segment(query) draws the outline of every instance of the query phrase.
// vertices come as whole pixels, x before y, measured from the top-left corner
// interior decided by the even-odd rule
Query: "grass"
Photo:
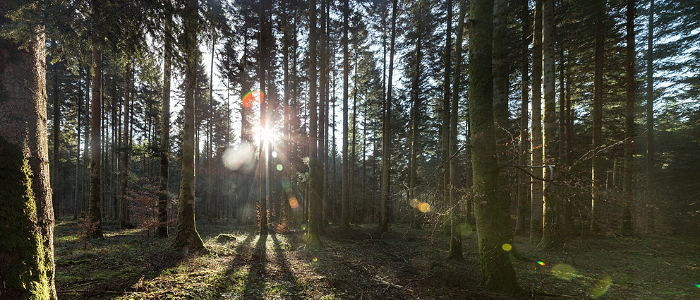
[[[88,240],[78,237],[76,223],[62,222],[56,226],[56,246],[57,290],[61,299],[513,299],[509,296],[496,294],[479,287],[480,269],[474,233],[464,237],[465,262],[447,261],[448,238],[437,231],[429,229],[418,230],[398,225],[382,236],[377,234],[371,225],[349,229],[327,228],[320,248],[306,246],[304,232],[299,228],[271,234],[260,238],[255,229],[221,225],[197,225],[210,253],[184,256],[171,250],[172,239],[150,238],[139,230],[122,231],[106,228],[105,240]],[[678,236],[648,236],[641,239],[594,236],[568,240],[562,249],[547,252],[537,249],[524,239],[515,239],[514,246],[526,259],[512,260],[521,285],[529,293],[522,298],[556,299],[585,299],[597,296],[601,299],[695,299],[700,295],[698,265],[698,238],[691,240]]]

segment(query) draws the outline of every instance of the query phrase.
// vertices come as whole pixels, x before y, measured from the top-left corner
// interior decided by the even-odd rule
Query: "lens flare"
[[[282,164],[278,164],[277,163],[276,168],[278,171],[282,171],[283,170],[283,166]]]
[[[508,251],[507,252],[512,250],[512,248],[513,248],[511,244],[506,243],[502,245],[502,248],[504,251]]]
[[[591,294],[592,298],[597,298],[603,296],[609,289],[612,284],[611,276],[607,275],[605,277],[596,283],[593,287],[591,291]]]
[[[456,226],[456,230],[458,234],[462,236],[466,236],[470,235],[473,231],[472,227],[467,223],[461,223]]]
[[[299,205],[297,198],[293,197],[292,196],[289,200],[290,207],[294,210],[298,209]],[[302,229],[305,229],[304,225],[303,227],[302,225]]]
[[[425,202],[422,202],[418,204],[418,208],[421,212],[426,213],[430,211],[430,204],[429,204]]]
[[[536,263],[542,266],[543,266],[547,265],[542,261],[537,261]]]
[[[313,259],[313,262],[317,262],[318,260],[317,256],[316,258],[315,256]]]
[[[569,281],[577,277],[576,271],[572,266],[565,264],[557,264],[553,266],[551,271],[553,276],[559,279]]]
[[[255,154],[255,150],[253,146],[246,142],[242,142],[234,147],[230,147],[225,150],[222,156],[222,162],[225,167],[230,170],[239,171],[249,171],[254,168]]]
[[[700,284],[693,284],[695,287],[700,288]]]
[[[262,103],[264,100],[264,93],[260,91],[251,91],[244,95],[244,96],[242,100],[242,103],[245,108],[249,108],[252,107],[253,103],[258,102]]]
[[[277,158],[278,154],[277,152],[273,150],[271,153],[271,154],[273,158]]]
[[[409,203],[411,207],[416,208],[417,208],[420,202],[419,200],[414,198],[415,199],[411,199]]]

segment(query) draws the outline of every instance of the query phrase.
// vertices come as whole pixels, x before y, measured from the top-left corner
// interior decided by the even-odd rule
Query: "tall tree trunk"
[[[321,191],[321,198],[318,209],[322,221],[320,229],[322,230],[327,221],[324,217],[324,211],[323,206],[328,200],[327,193],[328,189],[327,146],[326,148],[327,140],[326,122],[327,118],[327,85],[328,81],[327,44],[327,30],[326,32],[327,18],[326,10],[328,0],[321,0],[320,40],[319,91],[319,140],[318,145],[319,165],[321,173],[319,176],[322,182],[319,188]]]
[[[320,181],[319,174],[320,169],[318,165],[317,154],[318,147],[317,130],[318,121],[317,106],[317,59],[316,55],[317,39],[316,25],[317,21],[317,17],[316,0],[311,0],[309,4],[310,6],[309,17],[310,21],[309,46],[309,74],[310,78],[309,87],[309,150],[309,190],[308,194],[309,204],[309,215],[308,220],[309,224],[308,235],[309,243],[316,244],[320,242],[320,237],[319,237],[321,222],[319,207],[319,203],[322,199],[320,194],[322,185]]]
[[[508,46],[506,42],[508,5],[506,0],[494,0],[494,23],[492,52],[493,58],[493,65],[492,69],[493,75],[493,111],[495,128],[496,148],[496,156],[498,164],[503,165],[509,164],[511,159],[510,146],[511,138],[508,126],[510,115],[508,107],[509,77]],[[503,168],[498,171],[499,199],[510,199],[510,175],[507,168]]]
[[[542,114],[541,108],[542,94],[541,88],[542,80],[542,0],[536,0],[534,20],[533,42],[532,83],[532,99],[531,136],[532,174],[536,177],[532,179],[531,194],[530,242],[537,243],[541,241],[542,229],[543,180],[543,167]]]
[[[260,130],[271,130],[271,125],[269,109],[268,110],[270,95],[266,95],[267,91],[267,69],[268,42],[266,29],[267,13],[264,1],[259,1],[259,24],[260,28],[259,33],[259,58],[258,63],[259,67],[260,101]],[[259,209],[259,234],[262,236],[268,234],[268,215],[267,202],[268,198],[267,191],[269,175],[270,153],[270,141],[261,138],[259,152],[259,174],[260,178],[259,201],[258,205]]]
[[[76,221],[81,209],[80,204],[82,192],[82,178],[81,157],[80,153],[81,137],[82,119],[81,121],[82,113],[82,93],[81,89],[82,85],[80,79],[78,82],[78,92],[77,115],[77,132],[76,155],[76,166],[75,183],[76,185],[74,199],[74,215],[73,219]],[[79,70],[79,74],[81,73]]]
[[[389,231],[389,224],[391,215],[390,206],[390,161],[389,161],[391,149],[390,150],[391,134],[391,115],[393,74],[394,66],[395,45],[396,35],[396,23],[398,4],[398,0],[392,0],[392,14],[391,21],[392,25],[390,43],[390,49],[389,70],[387,86],[388,90],[384,105],[384,111],[382,129],[382,169],[381,214],[379,228],[380,233]]]
[[[59,70],[57,67],[53,75],[53,89],[54,103],[53,107],[54,111],[53,118],[53,152],[52,175],[51,186],[56,190],[60,190],[57,183],[60,165],[59,153],[60,147],[60,136],[59,136],[61,120],[60,111],[59,88],[58,74]],[[54,209],[54,218],[59,219],[60,206],[59,206],[57,194],[54,192],[52,195],[52,205]]]
[[[166,12],[165,21],[165,25],[164,62],[163,89],[162,110],[161,114],[162,120],[160,154],[160,177],[159,188],[158,211],[158,219],[159,223],[156,233],[157,237],[168,238],[168,184],[169,176],[170,132],[170,99],[171,77],[172,41],[170,36],[172,33],[172,16],[171,11],[172,7],[170,1],[166,0],[165,5]]]
[[[636,85],[635,78],[635,43],[634,22],[636,10],[635,9],[635,0],[627,0],[626,25],[626,98],[625,121],[624,165],[623,184],[623,200],[621,230],[622,234],[629,235],[633,234],[632,215],[632,208],[634,197],[635,172],[634,157],[635,120],[634,122],[635,112]]]
[[[590,214],[591,222],[590,226],[591,230],[596,233],[601,230],[596,221],[600,216],[600,199],[604,173],[602,169],[602,159],[599,153],[602,142],[602,126],[603,92],[603,72],[605,60],[604,57],[605,27],[605,16],[606,2],[602,0],[596,0],[593,5],[595,9],[595,58],[594,81],[594,95],[592,112],[593,126],[592,142],[593,154],[591,168],[591,209]]]
[[[458,26],[457,27],[455,51],[455,70],[454,83],[452,93],[452,97],[450,123],[450,178],[451,185],[450,192],[450,200],[452,205],[451,214],[451,236],[450,249],[448,257],[458,260],[463,260],[461,237],[463,233],[456,229],[458,225],[462,223],[457,220],[461,219],[461,208],[463,204],[459,202],[459,196],[458,189],[461,185],[459,179],[458,142],[457,138],[458,134],[458,120],[459,98],[461,87],[462,49],[464,20],[466,13],[466,9],[465,0],[459,0]]]
[[[90,229],[90,235],[96,237],[103,237],[102,232],[101,203],[102,199],[101,190],[102,186],[100,174],[101,174],[101,149],[100,145],[101,137],[101,112],[102,68],[102,51],[95,37],[92,47],[92,68],[91,72],[92,76],[91,126],[90,147],[91,157],[90,166],[91,170],[90,177],[90,194],[88,208],[88,220]]]
[[[3,281],[0,292],[3,298],[12,299],[56,299],[53,238],[54,222],[49,164],[47,115],[45,46],[43,28],[34,28],[39,32],[33,41],[21,41],[0,37],[0,44],[5,55],[0,55],[0,94],[3,98],[0,104],[0,180],[3,184],[1,218],[4,224],[0,228],[0,277]],[[0,4],[0,26],[13,22],[4,16],[17,8],[13,2]],[[25,47],[20,48],[20,43],[25,43]]]
[[[489,289],[500,292],[512,294],[520,291],[509,255],[504,245],[510,243],[511,231],[509,212],[510,200],[499,198],[498,169],[495,150],[496,146],[493,113],[492,47],[493,31],[493,14],[494,4],[493,0],[472,0],[470,6],[469,47],[469,104],[470,126],[473,131],[472,139],[473,143],[472,148],[475,203],[475,211],[480,259],[484,286]]]
[[[184,115],[184,127],[182,141],[182,159],[180,193],[178,203],[177,234],[174,242],[174,246],[195,251],[205,250],[204,245],[196,229],[195,216],[195,174],[194,169],[195,143],[194,139],[195,131],[195,93],[196,89],[197,47],[196,38],[198,30],[198,5],[196,0],[187,0],[183,11],[184,35],[183,47],[186,61],[185,70],[185,92]]]
[[[443,64],[445,69],[443,83],[443,90],[442,109],[441,114],[442,118],[441,135],[441,155],[443,167],[443,203],[447,206],[451,206],[450,195],[450,173],[449,154],[450,122],[450,107],[451,99],[450,95],[451,77],[451,72],[452,28],[452,0],[446,0],[447,11],[445,45],[445,50],[443,54]],[[452,225],[452,215],[450,214],[446,223],[449,227],[445,227],[445,233],[450,234]],[[421,11],[424,10],[422,4]]]
[[[342,173],[341,175],[342,185],[341,221],[341,227],[345,228],[349,228],[350,215],[349,192],[349,183],[348,134],[349,127],[348,116],[349,79],[349,63],[348,34],[349,28],[348,24],[349,16],[349,0],[344,0],[343,5],[344,16],[343,17],[343,102],[343,123],[342,164]]]
[[[420,228],[422,225],[420,212],[418,204],[421,202],[416,199],[417,172],[418,166],[418,155],[422,150],[420,139],[420,126],[421,122],[420,118],[422,106],[420,95],[420,83],[422,52],[422,38],[420,37],[416,40],[415,58],[411,90],[412,103],[411,114],[411,145],[409,162],[410,166],[409,189],[409,199],[411,206],[411,228]],[[420,27],[418,31],[423,30]]]
[[[521,0],[521,16],[523,28],[522,33],[522,52],[523,56],[521,68],[521,103],[520,136],[518,148],[519,149],[518,158],[518,164],[522,167],[528,165],[529,159],[529,138],[528,127],[529,115],[528,111],[529,99],[529,65],[528,60],[529,36],[532,24],[530,24],[529,15],[528,0]],[[523,235],[527,233],[530,214],[529,190],[531,178],[523,172],[519,172],[518,181],[518,202],[516,214],[516,218],[515,235]]]
[[[131,118],[130,114],[131,108],[130,102],[131,98],[133,71],[133,63],[129,63],[126,67],[127,68],[125,82],[124,114],[124,131],[122,143],[122,168],[121,172],[122,176],[120,194],[119,224],[122,229],[131,228],[129,210],[130,203],[128,193],[129,163],[129,156],[131,151],[130,124]]]
[[[554,0],[544,0],[542,20],[543,24],[543,43],[544,93],[544,121],[543,150],[545,155],[544,174],[546,180],[553,180],[554,176],[554,165],[557,154],[556,145],[556,110],[555,91],[554,40]],[[555,195],[554,186],[551,181],[546,184],[546,187],[543,192],[543,204],[542,208],[543,218],[543,228],[542,239],[538,247],[546,249],[561,247],[556,220],[557,214],[557,200]]]
[[[655,207],[652,203],[654,198],[655,188],[654,179],[654,157],[655,153],[654,144],[654,113],[653,109],[654,95],[653,58],[654,19],[655,0],[650,1],[649,13],[646,61],[647,59],[646,74],[647,81],[646,94],[646,135],[647,143],[645,167],[646,167],[646,181],[647,229],[650,233],[654,231]]]

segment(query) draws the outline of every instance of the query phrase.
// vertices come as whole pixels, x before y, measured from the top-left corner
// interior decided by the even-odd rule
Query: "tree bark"
[[[475,206],[479,251],[484,287],[499,292],[512,294],[520,291],[509,255],[504,245],[510,243],[511,231],[509,212],[510,200],[499,198],[498,187],[498,167],[495,155],[495,138],[493,112],[492,50],[493,30],[493,14],[494,4],[493,0],[472,0],[470,5],[469,48],[469,105],[470,127],[473,131],[472,146]]]
[[[459,221],[462,217],[461,213],[463,204],[459,200],[459,192],[458,188],[462,186],[459,180],[458,139],[457,141],[459,99],[461,87],[462,51],[464,20],[466,13],[466,7],[465,0],[459,0],[458,24],[456,31],[455,55],[454,64],[455,62],[454,83],[452,93],[450,124],[450,180],[451,184],[450,191],[450,200],[452,205],[451,212],[451,233],[450,248],[448,257],[458,260],[463,260],[461,237],[465,233],[459,231],[457,227],[464,223]]]
[[[653,55],[654,35],[654,19],[655,1],[651,0],[650,3],[648,22],[647,50],[646,57],[647,62],[646,71],[647,84],[646,91],[646,135],[647,143],[645,167],[646,171],[647,223],[647,229],[650,233],[654,231],[655,207],[652,203],[654,198],[655,189],[654,178],[654,157],[655,153],[654,144],[654,113],[653,109],[654,97]]]
[[[622,212],[621,233],[627,235],[633,234],[632,213],[632,209],[634,197],[635,171],[634,159],[635,121],[634,122],[635,112],[636,85],[635,78],[635,43],[634,22],[636,10],[635,9],[635,0],[627,0],[626,25],[626,97],[625,120],[624,166],[623,183],[623,201]]]
[[[170,144],[170,99],[171,77],[172,44],[171,35],[172,23],[171,4],[169,0],[166,0],[165,4],[166,14],[165,18],[164,45],[164,61],[163,90],[162,109],[161,116],[162,120],[160,154],[160,177],[159,188],[158,211],[158,219],[159,223],[156,233],[157,237],[168,238],[168,194],[169,166]]]
[[[310,22],[309,45],[309,75],[310,79],[309,86],[309,145],[309,189],[308,196],[309,202],[308,233],[308,240],[310,244],[316,244],[320,243],[320,234],[321,218],[319,218],[321,211],[318,211],[320,201],[322,201],[320,193],[322,185],[320,181],[319,174],[320,169],[318,165],[317,154],[318,147],[317,130],[318,121],[317,106],[317,53],[316,49],[317,45],[317,31],[316,33],[317,17],[316,0],[309,1],[310,8],[309,15]]]
[[[605,60],[604,57],[605,27],[604,23],[605,19],[605,1],[601,0],[596,0],[593,5],[595,8],[595,49],[594,88],[594,95],[592,113],[593,124],[592,145],[592,152],[593,154],[591,168],[591,206],[590,215],[591,221],[590,228],[592,232],[596,233],[600,231],[596,219],[600,217],[600,212],[599,203],[604,173],[602,169],[602,162],[601,155],[598,153],[602,144],[602,126],[603,92],[603,72]]]
[[[557,128],[556,119],[555,84],[554,47],[554,0],[544,0],[542,20],[543,26],[543,38],[544,98],[544,120],[543,149],[545,156],[544,167],[544,175],[547,180],[554,180],[554,165],[557,154],[556,145],[556,132]],[[543,216],[542,239],[538,247],[545,249],[556,248],[561,246],[556,220],[557,201],[554,189],[554,185],[549,181],[543,192],[543,201],[542,212]]]
[[[541,241],[542,227],[543,181],[536,179],[537,178],[543,178],[543,169],[542,113],[541,108],[542,94],[541,90],[542,76],[542,0],[536,0],[534,20],[535,25],[533,33],[532,94],[531,140],[532,170],[531,172],[536,178],[532,178],[531,195],[530,242],[537,243]]]
[[[528,130],[529,112],[528,108],[529,102],[529,64],[528,60],[529,36],[531,29],[529,18],[528,0],[522,0],[521,7],[521,16],[523,28],[522,35],[522,48],[523,58],[521,68],[521,103],[520,136],[518,148],[519,149],[518,158],[518,164],[523,167],[529,164],[529,135]],[[518,190],[515,233],[517,235],[525,235],[528,229],[530,210],[529,192],[531,177],[523,172],[519,172],[518,179]]]
[[[382,130],[382,173],[381,210],[380,223],[378,228],[380,232],[387,232],[389,229],[389,225],[391,213],[390,208],[390,164],[389,160],[391,149],[390,150],[391,132],[391,114],[393,74],[395,49],[396,31],[396,22],[398,6],[398,0],[392,0],[392,14],[391,21],[392,25],[390,41],[390,52],[387,96],[384,103],[384,112]]]
[[[129,213],[129,209],[130,203],[128,193],[129,163],[129,156],[131,151],[130,128],[130,115],[131,105],[130,107],[133,74],[132,73],[132,63],[128,63],[126,67],[127,68],[125,82],[124,115],[124,123],[123,121],[124,131],[121,148],[122,152],[122,168],[121,172],[122,176],[120,194],[119,224],[122,229],[131,228]]]
[[[198,30],[197,17],[198,6],[196,0],[187,0],[183,11],[184,33],[184,39],[183,43],[186,62],[185,69],[185,92],[184,115],[184,126],[182,142],[182,159],[180,193],[178,203],[177,234],[174,243],[175,247],[193,251],[200,251],[205,249],[203,242],[196,229],[195,216],[195,172],[194,168],[195,144],[194,138],[195,132],[195,100],[197,57],[196,51],[197,47],[196,38]]]
[[[102,52],[99,44],[94,37],[92,48],[92,68],[91,72],[92,76],[91,126],[90,145],[90,158],[91,156],[90,167],[91,171],[90,176],[90,190],[88,208],[88,219],[90,231],[89,235],[95,237],[102,237],[101,206],[102,197],[101,192],[102,184],[100,175],[101,173],[101,149],[100,145],[101,137],[101,129],[102,83]],[[95,19],[100,17],[93,16]]]
[[[54,218],[50,180],[47,117],[45,36],[41,27],[36,27],[35,40],[21,41],[0,37],[0,102],[0,165],[0,181],[4,185],[0,195],[3,203],[0,218],[6,222],[0,229],[0,276],[3,280],[3,284],[0,288],[0,296],[10,299],[56,299],[53,238]],[[17,8],[10,3],[2,3],[0,7],[0,26],[13,22],[3,16]],[[26,43],[24,48],[20,48],[20,43]]]
[[[349,181],[348,136],[349,126],[348,118],[349,78],[349,51],[348,47],[349,39],[348,35],[349,27],[348,23],[349,17],[349,0],[343,0],[343,7],[344,14],[343,19],[343,103],[343,123],[342,127],[343,132],[342,151],[342,168],[341,181],[342,179],[341,227],[345,228],[349,228],[350,211],[349,196]]]

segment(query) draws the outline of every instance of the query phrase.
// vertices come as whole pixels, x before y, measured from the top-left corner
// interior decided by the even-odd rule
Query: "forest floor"
[[[88,239],[78,236],[79,229],[75,222],[62,221],[55,226],[56,283],[59,299],[429,299],[513,299],[507,296],[493,293],[479,287],[480,275],[476,237],[473,232],[463,238],[465,261],[459,262],[447,260],[448,238],[435,228],[412,229],[399,224],[382,236],[375,233],[376,225],[354,226],[349,231],[331,227],[322,234],[322,247],[309,247],[304,242],[304,232],[300,229],[277,228],[261,240],[254,228],[237,228],[230,225],[197,225],[209,253],[176,253],[171,249],[172,239],[157,239],[142,230],[112,230],[106,225],[105,239]],[[522,299],[586,299],[598,296],[602,299],[697,299],[700,295],[699,275],[700,239],[677,236],[645,236],[641,238],[627,238],[606,236],[587,236],[570,239],[560,250],[540,251],[523,238],[516,239],[514,246],[524,258],[513,260],[518,279],[526,294]]]

